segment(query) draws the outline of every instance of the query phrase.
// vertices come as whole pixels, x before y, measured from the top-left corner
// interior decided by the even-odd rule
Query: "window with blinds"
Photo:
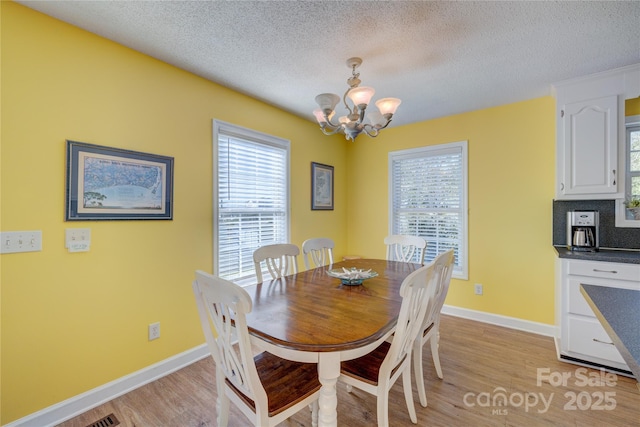
[[[259,247],[270,244],[287,242],[289,233],[289,141],[218,121],[214,121],[214,269],[216,274],[229,280],[239,281],[254,278],[253,252]]]
[[[454,248],[455,256],[454,278],[468,279],[467,244],[467,141],[393,152],[389,153],[390,234],[415,235],[423,237],[427,242],[425,262],[431,262],[438,254]]]
[[[640,124],[636,123],[636,124],[627,126],[627,171],[626,182],[627,188],[626,190],[627,198],[640,198]]]

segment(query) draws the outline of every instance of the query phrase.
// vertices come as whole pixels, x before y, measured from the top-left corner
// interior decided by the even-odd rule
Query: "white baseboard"
[[[47,427],[54,426],[107,402],[189,365],[210,355],[209,349],[205,343],[196,347],[108,383],[34,413],[3,426],[6,427]]]
[[[151,382],[163,377],[210,355],[206,343],[143,369],[81,394],[5,425],[3,427],[51,427],[63,422]],[[489,313],[446,305],[442,309],[443,314],[454,316],[547,336],[555,336],[555,326]]]
[[[550,325],[501,315],[484,312],[447,305],[444,305],[441,312],[444,314],[463,318],[513,329],[552,337],[556,336],[556,329],[555,325]]]

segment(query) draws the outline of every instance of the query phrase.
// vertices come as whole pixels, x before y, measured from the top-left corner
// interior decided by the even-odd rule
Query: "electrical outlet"
[[[161,323],[157,322],[148,325],[148,339],[149,341],[154,340],[160,338],[160,324]]]
[[[0,253],[12,253],[29,252],[42,251],[42,231],[15,231],[13,232],[0,232]]]
[[[483,285],[478,283],[477,283],[474,285],[475,295],[483,295]]]

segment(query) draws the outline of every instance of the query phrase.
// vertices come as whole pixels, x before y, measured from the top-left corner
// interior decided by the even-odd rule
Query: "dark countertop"
[[[636,290],[581,284],[581,292],[634,375],[637,381],[640,382],[640,290]]]
[[[592,261],[598,261],[624,263],[640,264],[640,251],[601,249],[596,252],[589,252],[571,251],[565,246],[554,246],[560,258],[574,259]]]

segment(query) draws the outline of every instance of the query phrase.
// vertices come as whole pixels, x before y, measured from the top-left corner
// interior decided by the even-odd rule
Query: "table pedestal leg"
[[[319,396],[319,405],[318,422],[319,427],[337,427],[337,400],[336,383],[340,373],[340,357],[339,353],[321,353],[319,357],[318,370],[319,380],[322,385]]]

